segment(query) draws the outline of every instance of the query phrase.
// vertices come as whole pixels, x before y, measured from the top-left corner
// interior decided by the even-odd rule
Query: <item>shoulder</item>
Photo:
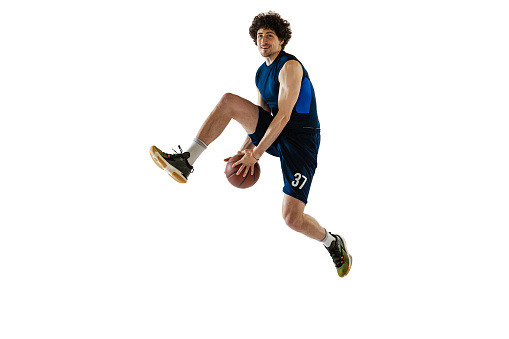
[[[290,60],[298,60],[295,56],[284,51],[281,51],[281,60],[284,62],[286,62]]]
[[[283,72],[292,72],[296,71],[299,72],[299,69],[302,70],[302,66],[300,62],[296,57],[290,54],[283,51],[281,52],[281,56],[279,59],[278,76],[279,78],[280,73]]]
[[[281,67],[283,67],[287,65],[287,64],[292,68],[298,69],[300,66],[300,68],[304,68],[304,67],[298,58],[291,54],[287,53],[283,51],[284,54],[283,59],[284,60],[281,65]]]
[[[289,60],[283,65],[282,70],[291,71],[302,70],[302,66],[299,61],[295,60]]]
[[[295,75],[297,75],[302,76],[303,72],[303,68],[299,61],[295,60],[288,60],[282,67],[280,72],[280,76]]]
[[[286,63],[279,73],[278,80],[280,84],[287,86],[300,84],[303,78],[303,69],[299,62],[294,60],[291,60]]]

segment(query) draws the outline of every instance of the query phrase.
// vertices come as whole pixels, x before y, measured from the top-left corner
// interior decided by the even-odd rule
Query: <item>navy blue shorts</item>
[[[300,128],[292,129],[285,128],[278,138],[265,152],[280,158],[281,166],[284,182],[283,192],[288,195],[300,200],[306,204],[314,174],[317,167],[317,158],[320,142],[320,129],[314,129]],[[259,117],[256,129],[254,133],[249,135],[253,144],[258,145],[268,128],[273,118],[270,113],[259,107]]]

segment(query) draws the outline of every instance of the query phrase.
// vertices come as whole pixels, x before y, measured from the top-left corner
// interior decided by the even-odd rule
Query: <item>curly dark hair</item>
[[[279,40],[283,40],[282,49],[283,50],[291,38],[292,32],[290,27],[290,23],[282,18],[277,12],[270,11],[266,13],[260,13],[254,18],[252,23],[249,29],[249,33],[256,46],[257,43],[257,34],[258,30],[262,28],[267,29],[274,30],[275,33]]]

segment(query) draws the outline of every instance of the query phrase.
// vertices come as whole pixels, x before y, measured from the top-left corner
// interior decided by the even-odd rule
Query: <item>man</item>
[[[304,212],[313,177],[317,166],[317,157],[320,141],[320,127],[316,109],[315,93],[306,70],[294,56],[283,51],[291,36],[290,24],[275,12],[262,13],[255,17],[249,30],[250,34],[265,62],[260,66],[256,74],[256,83],[258,90],[258,105],[233,94],[225,94],[203,124],[196,137],[187,151],[183,152],[179,145],[180,153],[166,154],[153,145],[150,149],[151,157],[157,165],[166,171],[178,182],[185,183],[193,169],[193,164],[200,155],[223,131],[232,118],[244,127],[248,135],[239,152],[244,157],[233,165],[239,167],[237,175],[247,175],[265,152],[280,158],[284,180],[283,217],[287,225],[294,230],[323,243],[331,255],[340,277],[348,275],[352,262],[352,256],[347,252],[346,243],[342,237],[328,232],[312,217]]]

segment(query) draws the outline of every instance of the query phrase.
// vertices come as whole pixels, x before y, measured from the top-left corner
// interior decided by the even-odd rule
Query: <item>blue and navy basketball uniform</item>
[[[317,164],[317,158],[320,141],[320,126],[317,114],[315,93],[307,71],[301,63],[303,74],[299,97],[292,111],[291,118],[277,139],[265,152],[280,158],[284,182],[283,192],[306,203]],[[272,64],[268,66],[264,62],[259,68],[256,74],[256,84],[263,99],[272,111],[268,112],[259,106],[259,118],[255,132],[249,135],[254,145],[258,145],[265,134],[272,120],[278,114],[279,78],[279,73],[287,61],[292,60],[300,61],[295,57],[282,50]]]

